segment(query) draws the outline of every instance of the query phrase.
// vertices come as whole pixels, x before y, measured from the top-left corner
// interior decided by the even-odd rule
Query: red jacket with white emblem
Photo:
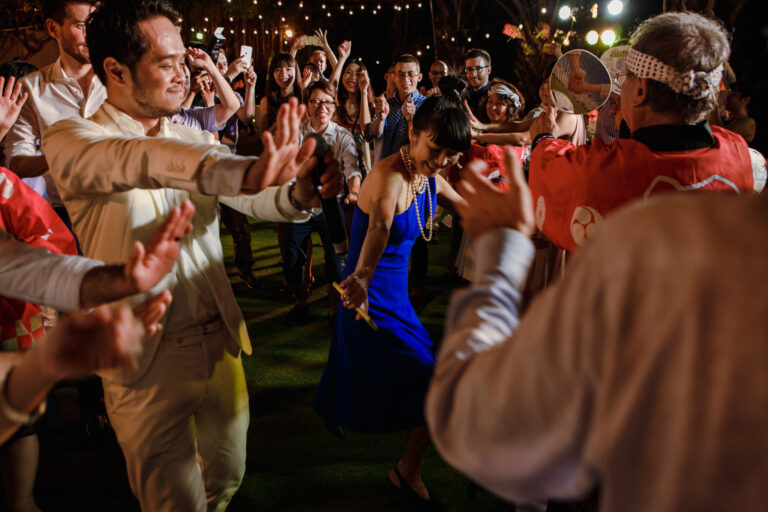
[[[607,145],[597,138],[590,146],[576,146],[561,139],[545,139],[536,146],[531,155],[529,181],[539,229],[558,247],[572,251],[584,243],[594,231],[595,225],[614,210],[631,202],[664,192],[686,191],[727,192],[753,191],[753,172],[747,145],[740,136],[719,127],[712,127],[715,143],[715,147],[685,151],[654,152],[643,143],[630,139],[618,139]]]

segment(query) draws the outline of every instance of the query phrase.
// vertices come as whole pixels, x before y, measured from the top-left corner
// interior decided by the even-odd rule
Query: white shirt
[[[255,196],[235,196],[240,189],[245,171],[255,159],[230,154],[225,145],[213,144],[212,134],[171,123],[163,117],[158,137],[145,137],[140,123],[107,102],[89,119],[70,119],[55,124],[44,134],[42,145],[85,255],[111,263],[125,262],[136,240],[146,241],[172,209],[189,197],[197,208],[192,220],[193,231],[182,240],[180,256],[175,269],[150,294],[168,287],[175,296],[162,331],[167,337],[204,324],[219,316],[223,320],[233,339],[248,354],[251,350],[245,324],[231,289],[224,265],[219,233],[218,201],[251,216],[282,222],[307,219],[311,216],[294,208],[288,198],[288,186],[270,187]],[[146,347],[136,376],[110,375],[108,379],[125,384],[138,380],[149,366],[160,338],[155,335]],[[233,197],[219,197],[199,194],[196,190],[208,194],[226,194]],[[133,299],[137,303],[146,299],[147,294]]]
[[[340,126],[333,121],[329,121],[329,124],[321,135],[325,141],[330,147],[334,158],[339,164],[347,183],[356,176],[362,180],[362,173],[359,167],[356,147],[354,139],[350,131]],[[316,133],[309,120],[305,120],[301,127],[301,140],[313,133]]]
[[[102,266],[101,262],[77,256],[54,254],[45,249],[36,249],[18,240],[4,230],[0,229],[0,289],[4,296],[37,304],[50,306],[58,310],[71,311],[80,308],[80,290],[82,281],[86,273],[95,267]]]
[[[77,80],[67,76],[63,69],[60,58],[53,63],[21,79],[25,91],[29,93],[29,97],[23,106],[17,120],[5,138],[5,156],[7,161],[16,156],[36,156],[36,143],[48,127],[60,120],[76,117],[89,117],[94,114],[106,99],[106,89],[94,74],[91,80],[87,99]],[[63,204],[50,175],[47,171],[43,176],[46,180],[48,200],[53,206],[62,206]]]

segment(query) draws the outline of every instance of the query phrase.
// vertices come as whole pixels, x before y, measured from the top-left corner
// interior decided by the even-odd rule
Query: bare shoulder
[[[405,171],[398,153],[389,157],[383,159],[377,163],[363,181],[360,193],[360,203],[363,210],[374,201],[381,200],[388,200],[396,202],[402,191],[405,180],[404,175]]]

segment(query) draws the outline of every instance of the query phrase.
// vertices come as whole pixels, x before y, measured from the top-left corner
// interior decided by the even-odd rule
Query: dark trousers
[[[227,230],[231,235],[233,239],[234,249],[234,262],[237,269],[241,274],[247,276],[252,271],[253,259],[251,245],[251,229],[246,215],[227,206],[222,204],[220,208],[221,219]]]
[[[312,231],[318,232],[322,241],[325,259],[325,270],[327,282],[340,281],[343,268],[343,258],[335,253],[324,219],[323,215],[318,215],[303,223],[293,223],[285,224],[285,249],[283,270],[286,282],[296,291],[298,300],[304,300],[310,291],[303,285],[303,274],[302,270],[308,256],[305,252],[306,242],[310,238]]]

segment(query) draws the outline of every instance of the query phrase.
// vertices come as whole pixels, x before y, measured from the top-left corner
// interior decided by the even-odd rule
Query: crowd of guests
[[[32,493],[38,453],[34,423],[45,410],[46,396],[59,379],[100,374],[80,388],[84,409],[100,402],[124,454],[129,483],[143,510],[225,510],[244,477],[250,411],[241,356],[252,353],[248,333],[226,273],[219,231],[222,221],[232,236],[239,280],[257,291],[248,217],[276,221],[285,285],[297,302],[286,319],[293,324],[309,320],[313,231],[322,239],[333,339],[313,408],[335,436],[408,430],[406,445],[386,478],[403,499],[423,509],[441,509],[422,479],[421,461],[430,442],[452,464],[480,485],[507,499],[543,511],[548,499],[578,499],[598,488],[601,510],[725,510],[759,508],[766,499],[768,415],[764,411],[768,354],[765,279],[766,230],[765,159],[749,147],[757,128],[747,109],[752,92],[723,75],[731,51],[727,33],[719,22],[693,13],[668,13],[648,19],[633,32],[622,81],[616,79],[596,130],[589,130],[584,116],[557,110],[549,85],[551,65],[540,79],[539,105],[529,109],[518,85],[494,75],[489,52],[469,49],[458,74],[442,59],[431,63],[426,81],[418,57],[400,54],[386,70],[384,92],[375,94],[367,69],[345,40],[333,51],[326,31],[315,31],[319,46],[305,47],[303,38],[270,59],[265,93],[257,105],[256,74],[249,60],[185,45],[175,25],[179,14],[164,0],[93,3],[80,0],[45,0],[45,27],[60,49],[57,61],[37,71],[17,61],[1,66],[0,127],[5,166],[0,170],[0,455],[9,510],[36,510]],[[449,283],[467,286],[454,294],[439,351],[416,313],[441,217],[452,218]],[[350,241],[346,252],[331,241],[329,205],[336,205]],[[240,131],[261,133],[258,155],[238,154]],[[320,139],[329,147],[326,155],[313,155]]]

